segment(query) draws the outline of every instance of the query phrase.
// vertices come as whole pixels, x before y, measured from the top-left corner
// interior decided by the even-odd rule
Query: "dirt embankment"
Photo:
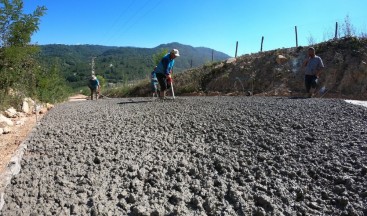
[[[78,215],[228,215],[367,215],[367,128],[367,108],[351,105],[341,100],[295,99],[248,97],[192,97],[162,102],[153,102],[143,99],[116,99],[100,101],[84,101],[59,105],[44,117],[37,130],[27,142],[28,148],[23,160],[21,173],[14,177],[6,191],[4,207],[0,215],[41,215],[45,214]]]
[[[189,70],[183,73],[174,75],[175,87],[175,93],[178,95],[223,95],[228,94],[233,95],[252,95],[250,94],[269,96],[282,96],[299,95],[304,92],[304,72],[302,68],[302,64],[307,55],[307,47],[299,47],[297,48],[281,49],[248,55],[241,56],[236,59],[206,65],[202,67]],[[315,45],[316,52],[324,61],[325,67],[320,80],[320,88],[325,87],[328,91],[326,97],[341,98],[362,99],[367,100],[367,39],[349,38],[345,38],[334,41],[329,41]],[[147,96],[150,89],[148,85],[135,88],[129,95]],[[279,55],[283,56],[285,61],[280,64],[276,63]]]
[[[22,124],[17,125],[14,127],[12,132],[8,134],[0,135],[0,173],[4,172],[4,170],[14,153],[17,149],[19,147],[20,143],[24,141],[28,135],[36,125],[36,117],[34,114],[33,116],[20,118],[22,120],[17,120],[22,122]],[[42,116],[37,117],[41,119]]]

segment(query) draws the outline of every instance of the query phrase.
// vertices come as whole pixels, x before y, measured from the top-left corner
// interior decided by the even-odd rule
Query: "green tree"
[[[100,75],[98,75],[96,76],[100,84],[101,88],[104,88],[106,86],[106,82],[105,78]]]
[[[35,32],[39,30],[39,26],[40,18],[45,14],[46,8],[38,6],[33,13],[29,14],[23,14],[23,0],[0,0],[0,44],[2,47],[17,46],[26,46],[31,42],[31,37]]]
[[[60,102],[66,99],[69,95],[72,89],[66,85],[66,81],[61,77],[60,72],[60,65],[58,62],[54,62],[52,67],[50,68],[39,67],[36,74],[36,95],[38,99],[44,102],[48,102],[53,103]]]
[[[47,8],[43,7],[37,7],[33,13],[29,14],[23,14],[23,0],[0,0],[0,101],[3,101],[11,89],[21,95],[28,95],[35,94],[36,71],[39,66],[34,57],[39,51],[38,46],[30,45],[31,37],[38,29],[40,19],[44,14]]]
[[[153,57],[153,61],[155,65],[158,65],[162,58],[168,53],[168,49],[161,49],[160,51],[155,54],[153,54],[152,59]]]

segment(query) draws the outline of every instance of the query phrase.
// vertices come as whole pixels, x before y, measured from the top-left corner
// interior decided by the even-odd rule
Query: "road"
[[[148,98],[114,99],[91,101],[80,101],[62,104],[52,109],[25,143],[28,147],[23,157],[21,172],[13,178],[5,193],[5,204],[0,215],[42,215],[46,214],[73,215],[289,215],[303,214],[310,215],[367,215],[367,108],[349,104],[342,100],[322,99],[301,99],[246,97],[181,97],[173,101],[152,101]]]

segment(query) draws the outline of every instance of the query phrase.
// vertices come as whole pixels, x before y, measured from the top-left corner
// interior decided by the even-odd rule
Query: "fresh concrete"
[[[50,111],[42,120],[38,128],[26,143],[28,147],[21,163],[23,169],[11,181],[5,192],[5,205],[0,215],[219,215],[367,215],[367,108],[348,104],[342,100],[298,99],[247,97],[198,97],[194,98],[179,98],[174,101],[152,102],[148,99],[118,99],[78,102],[63,104]]]

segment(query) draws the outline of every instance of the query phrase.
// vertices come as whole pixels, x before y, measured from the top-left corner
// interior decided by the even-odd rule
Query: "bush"
[[[160,51],[154,54],[153,55],[152,57],[155,64],[157,66],[165,55],[169,52],[168,49],[161,49]]]
[[[48,69],[44,70],[40,69],[36,77],[37,81],[36,90],[36,98],[44,102],[54,103],[63,101],[67,99],[70,95],[72,91],[71,88],[66,85],[66,81],[61,77],[58,66],[56,64],[50,69]]]
[[[0,104],[0,111],[3,111],[9,108],[10,107],[19,108],[21,107],[17,107],[21,104],[22,101],[22,98],[19,96],[13,95],[9,95],[1,94],[0,92],[0,99],[1,103]]]
[[[23,7],[24,5],[22,0],[0,0],[0,75],[0,107],[12,106],[17,107],[15,103],[19,103],[21,98],[29,96],[34,97],[39,97],[39,99],[43,99],[47,102],[55,102],[65,97],[65,87],[55,74],[44,74],[40,73],[40,67],[35,57],[39,51],[38,47],[30,44],[32,35],[38,30],[40,19],[46,11],[46,7],[38,7],[30,14],[23,14]]]
[[[96,76],[99,82],[102,89],[106,86],[106,82],[105,78],[99,75]]]
[[[355,36],[355,31],[356,33],[355,27],[352,25],[349,15],[347,15],[344,20],[344,23],[342,25],[342,30],[345,38],[346,37],[351,37]]]
[[[80,87],[76,89],[75,88],[73,92],[76,94],[80,94],[88,96],[90,95],[90,89],[88,87],[84,86],[85,87]]]

